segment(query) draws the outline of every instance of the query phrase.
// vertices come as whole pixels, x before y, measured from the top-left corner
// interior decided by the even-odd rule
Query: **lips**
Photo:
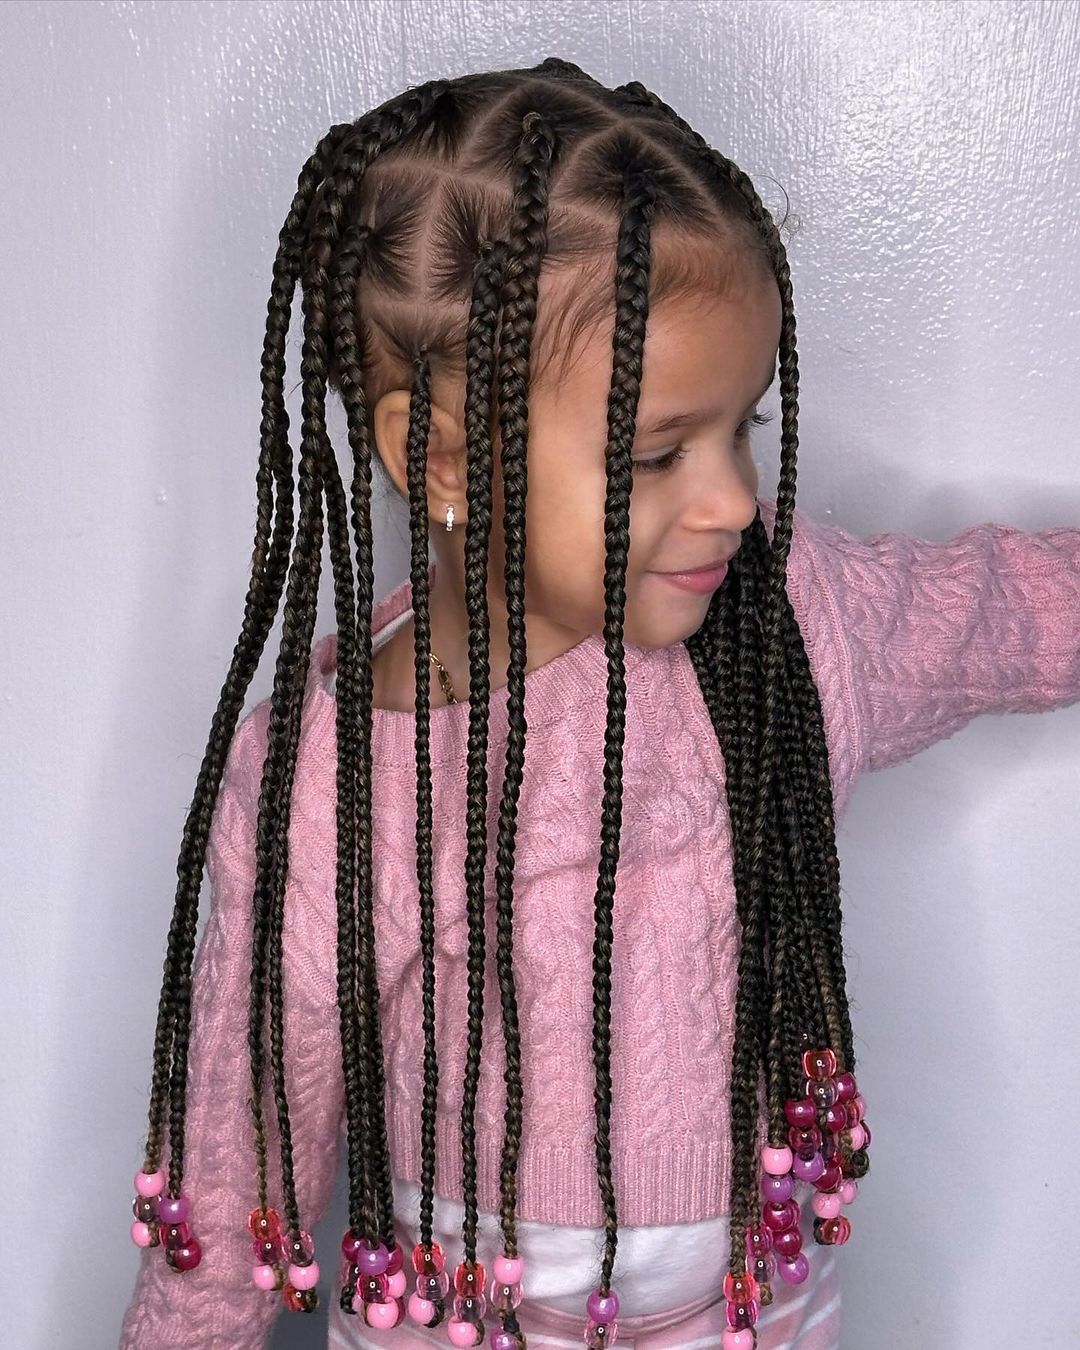
[[[729,554],[720,557],[708,563],[692,567],[685,567],[671,570],[662,574],[667,575],[681,575],[686,574],[691,575],[698,573],[717,571],[729,561],[733,554]]]

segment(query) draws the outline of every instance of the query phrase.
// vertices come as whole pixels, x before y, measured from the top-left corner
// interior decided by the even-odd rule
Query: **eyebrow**
[[[646,422],[637,422],[636,433],[642,435],[650,435],[693,424],[697,424],[714,419],[722,414],[724,410],[721,406],[692,412],[681,412]],[[774,369],[767,383],[751,402],[755,403],[764,397],[775,381],[777,370]]]

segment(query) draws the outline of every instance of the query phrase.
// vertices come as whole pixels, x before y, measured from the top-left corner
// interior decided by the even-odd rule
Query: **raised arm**
[[[837,641],[846,657],[856,712],[859,771],[871,771],[902,763],[935,742],[953,735],[979,713],[1044,712],[1080,701],[1080,527],[1061,527],[1029,532],[993,521],[969,527],[943,542],[896,532],[882,532],[863,540],[835,526],[806,522],[823,599],[833,608]]]
[[[192,1203],[192,1227],[204,1250],[200,1266],[181,1275],[169,1269],[160,1246],[142,1251],[134,1294],[123,1318],[119,1350],[257,1350],[267,1344],[271,1328],[283,1306],[280,1292],[262,1292],[252,1284],[253,1255],[246,1220],[258,1202],[247,1036],[250,981],[251,899],[254,882],[254,834],[265,731],[253,712],[236,730],[216,806],[209,844],[210,912],[193,967],[193,1022],[190,1048],[184,1188]],[[307,898],[289,870],[284,944],[285,1053],[296,1184],[302,1224],[310,1232],[329,1204],[337,1165],[343,1089],[334,1005],[327,1009],[313,991],[304,960],[290,959],[289,914],[301,914]],[[269,1150],[270,1201],[282,1214],[278,1136],[267,1055],[264,1094]],[[337,1252],[328,1260],[336,1275]]]

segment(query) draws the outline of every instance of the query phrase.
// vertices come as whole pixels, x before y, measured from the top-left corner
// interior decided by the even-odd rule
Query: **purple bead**
[[[762,1174],[760,1187],[762,1200],[781,1203],[792,1198],[794,1190],[794,1179],[790,1173],[783,1176],[776,1176],[767,1173]]]
[[[811,1183],[815,1182],[823,1173],[825,1169],[825,1163],[821,1153],[817,1151],[811,1158],[805,1159],[797,1156],[793,1161],[792,1173],[798,1180]]]
[[[608,1323],[614,1321],[617,1317],[619,1309],[619,1299],[614,1290],[610,1290],[606,1297],[601,1294],[599,1290],[595,1290],[590,1293],[587,1302],[587,1310],[588,1316],[598,1323]]]
[[[786,1282],[793,1285],[803,1283],[809,1275],[809,1263],[805,1254],[800,1251],[793,1261],[778,1260],[776,1273]]]
[[[492,1350],[517,1350],[517,1337],[504,1329],[496,1327],[492,1331],[489,1342]]]
[[[385,1273],[389,1262],[389,1253],[384,1244],[380,1243],[373,1250],[367,1242],[362,1242],[355,1256],[355,1262],[359,1267],[362,1274],[375,1275],[381,1275]]]
[[[161,1221],[167,1224],[178,1224],[189,1220],[190,1206],[187,1196],[182,1193],[177,1198],[161,1195],[158,1199],[158,1214]]]

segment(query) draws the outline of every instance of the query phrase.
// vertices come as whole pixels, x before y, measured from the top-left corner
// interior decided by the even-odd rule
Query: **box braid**
[[[699,236],[725,226],[769,266],[781,293],[781,477],[771,544],[758,513],[688,648],[724,756],[741,942],[732,1061],[731,1251],[724,1286],[732,1335],[755,1335],[757,1306],[771,1301],[769,1231],[755,1221],[783,1170],[773,1165],[795,1133],[792,1105],[849,1123],[822,1144],[830,1191],[869,1168],[865,1148],[853,1148],[852,1127],[863,1131],[844,978],[833,800],[820,702],[785,586],[796,480],[797,362],[790,278],[779,232],[747,177],[636,81],[610,91],[572,64],[551,58],[529,71],[494,72],[414,87],[353,123],[332,128],[304,167],[278,246],[264,348],[257,529],[244,625],[222,693],[185,830],[158,1017],[150,1123],[132,1235],[183,1271],[200,1260],[181,1186],[191,966],[200,884],[214,804],[239,711],[281,600],[292,530],[292,477],[283,389],[285,340],[295,282],[304,277],[303,426],[299,475],[300,517],[288,584],[258,811],[249,1040],[259,1199],[248,1226],[263,1254],[255,1283],[282,1290],[286,1307],[312,1311],[318,1267],[297,1207],[284,1073],[281,950],[291,796],[318,587],[325,493],[338,634],[338,983],[348,1139],[349,1213],[341,1307],[383,1327],[404,1317],[403,1253],[395,1243],[371,887],[372,406],[406,366],[413,378],[407,446],[417,699],[417,861],[425,1037],[420,1242],[411,1255],[418,1285],[409,1312],[431,1327],[443,1320],[449,1283],[444,1254],[432,1238],[437,1090],[429,732],[430,644],[426,474],[433,362],[465,372],[468,471],[465,561],[470,670],[466,882],[469,941],[469,1034],[462,1116],[464,1256],[456,1271],[451,1338],[460,1345],[483,1340],[485,1268],[477,1261],[475,1106],[482,1042],[489,671],[488,544],[491,523],[493,386],[501,437],[508,628],[508,737],[497,841],[497,951],[508,1088],[499,1205],[504,1254],[496,1259],[491,1299],[503,1322],[491,1341],[502,1350],[526,1346],[514,1311],[522,1299],[516,1237],[516,1169],[522,1122],[521,1058],[512,963],[514,843],[526,737],[524,587],[528,383],[554,351],[551,328],[536,326],[541,265],[565,265],[595,250],[596,219],[566,205],[598,206],[618,216],[612,375],[608,407],[604,638],[609,670],[593,978],[596,1151],[606,1239],[599,1286],[588,1302],[587,1345],[614,1341],[618,1300],[611,1286],[618,1231],[610,1152],[610,962],[620,825],[626,694],[622,639],[634,431],[649,301],[694,291],[694,279],[653,265],[652,225],[663,218]],[[345,499],[324,418],[328,386],[342,396],[354,465],[351,504],[360,590],[354,593]],[[280,1139],[284,1220],[268,1205],[267,1151],[261,1104],[265,1002]],[[424,239],[427,293],[420,294],[410,256],[432,212],[423,168],[454,166],[438,230]],[[761,1071],[765,1074],[768,1154],[759,1198],[755,1132]],[[600,292],[566,308],[572,339],[595,315]],[[817,1219],[817,1241],[846,1242],[845,1219]],[[166,1090],[171,1114],[168,1192],[160,1165]],[[456,319],[463,293],[469,300],[464,349]],[[552,192],[571,182],[552,215]]]

